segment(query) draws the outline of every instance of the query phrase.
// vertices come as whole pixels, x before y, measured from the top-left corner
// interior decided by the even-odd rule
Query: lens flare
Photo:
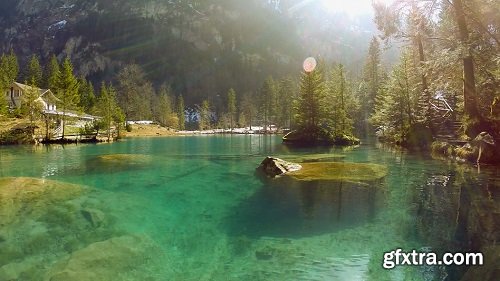
[[[313,57],[309,57],[304,61],[303,66],[304,71],[308,73],[313,72],[317,65],[317,61]]]

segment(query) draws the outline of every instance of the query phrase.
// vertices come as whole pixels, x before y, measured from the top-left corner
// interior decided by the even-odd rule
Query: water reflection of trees
[[[433,248],[433,251],[442,252],[475,252],[484,251],[488,246],[495,245],[500,237],[500,228],[499,193],[498,176],[494,171],[488,175],[484,173],[478,174],[465,166],[456,166],[444,173],[437,172],[428,176],[419,193],[417,213],[417,226],[419,238]],[[447,267],[448,280],[459,280],[468,268],[462,267]]]
[[[293,180],[276,182],[268,186],[264,186],[252,196],[235,207],[230,213],[231,214],[227,219],[228,233],[234,235],[284,237],[300,237],[321,234],[352,227],[372,221],[384,200],[383,196],[378,196],[381,183],[366,184],[343,182],[302,182]]]

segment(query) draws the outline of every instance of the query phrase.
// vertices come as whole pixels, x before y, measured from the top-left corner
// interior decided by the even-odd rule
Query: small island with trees
[[[299,96],[295,103],[295,108],[297,124],[297,129],[289,133],[283,137],[283,143],[299,145],[352,145],[359,144],[360,140],[352,135],[353,125],[353,120],[349,114],[356,108],[356,104],[350,95],[347,94],[346,87],[345,71],[342,64],[338,64],[331,72],[331,77],[327,82],[323,73],[323,65],[318,66],[316,60],[311,57],[304,60],[304,70],[300,82]]]

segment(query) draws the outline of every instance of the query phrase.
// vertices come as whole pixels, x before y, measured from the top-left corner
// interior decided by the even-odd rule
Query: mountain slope
[[[309,5],[296,12],[291,11],[297,1],[280,1],[255,0],[247,1],[213,0],[203,1],[189,0],[125,0],[117,1],[95,0],[5,0],[0,2],[0,33],[2,37],[0,47],[4,52],[12,47],[24,63],[33,52],[45,60],[54,52],[60,58],[69,56],[75,64],[76,71],[94,81],[111,80],[124,64],[135,63],[141,65],[155,85],[169,83],[177,94],[184,93],[188,103],[194,103],[204,98],[224,94],[231,86],[239,92],[255,91],[259,89],[264,79],[269,75],[280,77],[287,74],[298,74],[303,58],[311,55],[319,56],[328,61],[336,60],[345,63],[354,72],[359,71],[370,39],[374,31],[370,18],[353,19],[341,14],[328,16],[317,6]]]

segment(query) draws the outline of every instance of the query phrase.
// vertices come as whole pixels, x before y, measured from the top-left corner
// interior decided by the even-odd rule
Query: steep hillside
[[[370,17],[350,18],[344,14],[327,15],[316,5],[297,6],[298,1],[277,1],[257,0],[247,1],[213,0],[202,1],[190,0],[124,0],[118,1],[90,0],[4,0],[0,2],[0,50],[6,51],[13,48],[23,64],[32,53],[39,55],[44,62],[53,52],[60,58],[69,56],[75,64],[76,71],[96,82],[105,79],[110,81],[124,64],[135,63],[141,65],[156,86],[164,82],[170,83],[176,93],[183,93],[187,98],[187,103],[194,103],[205,97],[225,93],[229,87],[233,87],[239,92],[256,91],[268,75],[278,77],[292,73],[297,73],[304,58],[310,55],[320,56],[329,61],[342,61],[354,72],[359,71],[370,39],[375,31]]]

